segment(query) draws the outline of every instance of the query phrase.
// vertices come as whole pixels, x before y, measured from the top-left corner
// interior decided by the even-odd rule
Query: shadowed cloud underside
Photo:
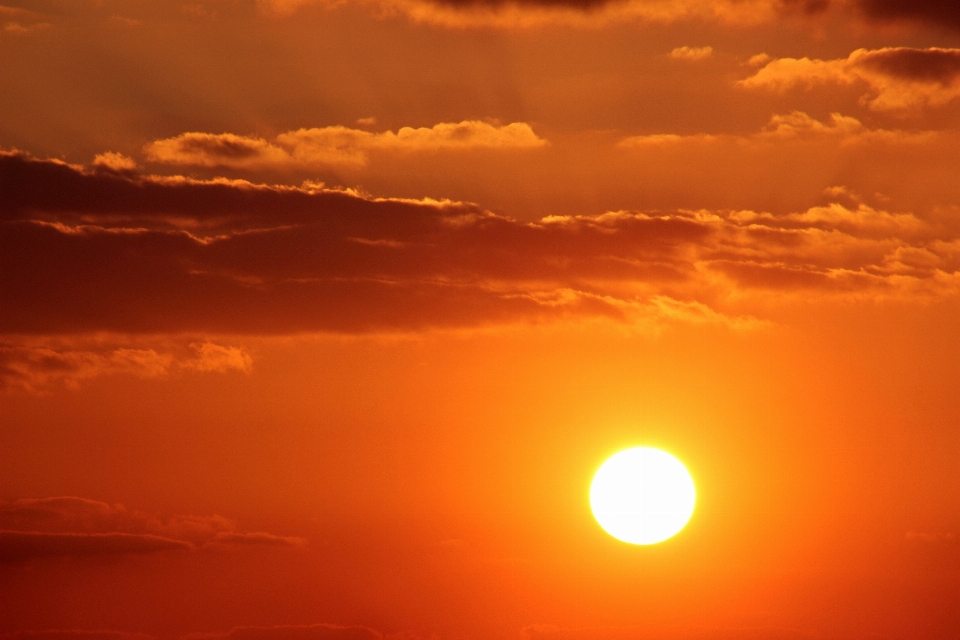
[[[788,294],[801,291],[869,297],[953,295],[959,262],[957,230],[905,215],[834,204],[784,216],[747,211],[612,212],[598,216],[552,217],[526,224],[464,203],[381,199],[319,188],[268,187],[241,182],[135,177],[103,171],[91,173],[59,163],[6,153],[0,160],[0,184],[3,188],[1,330],[7,333],[34,333],[203,331],[271,334],[318,331],[357,332],[463,326],[597,316],[629,320],[660,297],[712,307],[734,291]]]

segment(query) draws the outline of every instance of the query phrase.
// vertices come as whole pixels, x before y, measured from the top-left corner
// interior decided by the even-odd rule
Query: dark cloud
[[[238,530],[236,523],[219,515],[205,516],[176,515],[167,517],[127,510],[122,504],[112,504],[71,496],[0,502],[0,562],[16,562],[33,558],[55,556],[84,556],[201,549],[212,545],[237,547],[257,545],[274,546],[301,546],[306,543],[303,539],[262,532],[246,532]]]
[[[155,637],[141,633],[133,633],[110,630],[23,630],[9,633],[0,634],[0,639],[5,640],[151,640]]]
[[[192,550],[193,546],[187,542],[148,534],[108,533],[55,533],[0,531],[0,562],[16,562],[38,557],[67,556],[76,557],[113,554],[129,554],[176,550]]]
[[[127,510],[121,505],[112,505],[97,501],[71,496],[64,496],[36,499],[23,499],[0,504],[0,529],[11,529],[25,531],[70,532],[99,532],[116,528],[118,520],[128,517]]]
[[[130,333],[195,332],[278,334],[318,331],[353,332],[472,326],[494,323],[597,316],[628,319],[647,309],[656,296],[707,304],[737,288],[899,291],[949,286],[958,272],[953,230],[933,228],[912,216],[832,205],[784,216],[746,212],[615,212],[599,216],[551,217],[531,224],[497,216],[469,204],[379,199],[342,191],[259,186],[238,182],[138,177],[88,172],[62,164],[7,154],[0,157],[0,333],[37,335],[109,331]],[[755,277],[778,269],[791,277]]]
[[[134,510],[128,510],[123,504],[113,504],[72,496],[59,496],[44,498],[29,498],[0,503],[0,529],[27,532],[100,534],[107,533],[147,534],[185,541],[195,545],[201,545],[213,539],[218,533],[236,531],[236,523],[219,515],[206,516],[176,515],[163,517]]]
[[[332,624],[318,623],[319,624],[238,627],[225,631],[205,633],[191,633],[180,637],[180,640],[384,640],[384,634],[364,626],[344,626]],[[0,634],[0,640],[153,640],[154,636],[141,633],[133,633],[109,630],[29,630]],[[414,636],[401,636],[407,638],[414,638]],[[392,638],[396,636],[385,636]]]
[[[811,17],[823,15],[832,9],[853,6],[868,20],[882,22],[910,21],[948,29],[960,29],[960,4],[952,0],[769,0],[769,16],[798,14]],[[571,9],[589,13],[608,8],[627,7],[636,3],[629,0],[429,0],[428,4],[459,9],[486,8],[498,9],[509,6],[531,9]],[[706,12],[691,12],[691,3],[676,2],[673,7],[669,2],[657,5],[660,12],[675,19],[690,18],[691,14],[705,17],[711,15]],[[725,2],[715,2],[716,9],[712,18],[726,19],[734,11],[724,7]],[[642,15],[643,11],[633,11]]]
[[[937,48],[919,49],[903,47],[887,48],[869,52],[858,60],[858,64],[875,71],[883,73],[895,78],[923,82],[934,82],[946,85],[955,81],[960,75],[960,49],[947,49]]]
[[[196,633],[185,636],[181,640],[383,640],[384,636],[379,632],[366,627],[358,626],[342,626],[327,624],[314,624],[310,625],[292,625],[261,627],[237,627],[229,631],[213,633]]]
[[[885,21],[909,20],[923,22],[935,26],[960,29],[960,4],[954,0],[858,0],[858,6],[869,18]]]

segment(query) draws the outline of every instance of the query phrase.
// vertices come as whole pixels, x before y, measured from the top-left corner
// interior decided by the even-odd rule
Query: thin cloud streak
[[[303,546],[306,542],[301,538],[275,535],[271,533],[239,531],[236,523],[219,515],[207,516],[174,515],[166,517],[129,510],[120,504],[112,504],[71,496],[0,501],[0,563],[22,562],[36,558],[53,557],[76,557],[135,554],[205,549],[244,548],[255,546]]]

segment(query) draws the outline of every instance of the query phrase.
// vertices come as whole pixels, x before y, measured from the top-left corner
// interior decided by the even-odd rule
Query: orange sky
[[[0,0],[0,640],[944,640],[960,638],[960,4],[950,0],[63,0]],[[650,548],[626,545],[603,533],[588,511],[589,479],[609,454],[640,445],[663,447],[685,462],[698,486],[697,510],[680,535]]]

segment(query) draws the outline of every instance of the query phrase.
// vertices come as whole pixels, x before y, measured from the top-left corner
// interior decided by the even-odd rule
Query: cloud
[[[694,61],[702,60],[712,56],[713,50],[711,46],[699,47],[693,47],[683,46],[673,49],[670,54],[670,57],[677,60]]]
[[[740,82],[740,86],[783,92],[798,86],[808,88],[821,84],[855,85],[865,84],[869,91],[861,97],[861,101],[875,111],[907,111],[927,107],[942,106],[960,96],[960,49],[938,48],[919,49],[903,47],[893,47],[873,50],[859,49],[851,53],[847,58],[830,60],[783,58],[772,60],[750,77]]]
[[[542,147],[546,144],[526,123],[513,123],[501,126],[479,121],[464,121],[459,123],[442,123],[429,128],[404,127],[395,132],[376,133],[339,126],[295,130],[278,135],[274,142],[231,134],[185,133],[173,138],[155,141],[145,147],[146,158],[159,163],[213,167],[250,168],[276,168],[347,165],[362,166],[367,164],[371,152],[412,152],[484,149],[526,149]]]
[[[801,111],[794,111],[788,114],[775,114],[763,129],[751,135],[707,134],[678,135],[674,134],[652,134],[626,137],[618,142],[619,147],[637,149],[675,147],[680,145],[693,146],[714,145],[755,146],[774,143],[782,145],[789,142],[824,141],[843,145],[884,144],[915,144],[928,142],[938,136],[936,132],[910,132],[898,130],[868,129],[858,119],[833,112],[827,121],[820,121]]]
[[[867,131],[860,121],[854,118],[837,113],[831,113],[829,122],[821,122],[802,112],[795,111],[785,115],[774,115],[764,130],[758,136],[762,138],[790,138],[804,136],[818,137],[823,136],[834,136],[848,138],[862,135]]]
[[[656,23],[669,23],[681,21],[699,21],[741,26],[775,23],[794,16],[809,20],[831,15],[847,19],[858,15],[869,23],[913,22],[944,29],[960,29],[960,10],[953,0],[636,0],[354,0],[375,7],[380,15],[404,14],[415,21],[454,27],[485,26],[520,28],[552,24],[595,26],[599,24],[627,20]],[[305,5],[316,4],[335,6],[337,0],[259,0],[260,6],[270,14],[289,15]]]
[[[280,536],[264,532],[254,532],[240,533],[228,531],[222,531],[217,533],[209,544],[234,545],[256,545],[279,546],[302,546],[306,544],[305,540],[301,538],[286,536]]]
[[[507,28],[522,28],[553,24],[580,25],[586,26],[626,20],[660,23],[695,20],[730,24],[751,25],[771,21],[793,11],[796,3],[790,0],[355,0],[373,7],[381,15],[402,14],[417,22],[453,27],[491,26]],[[278,15],[290,15],[306,5],[317,4],[331,6],[337,4],[331,0],[260,0],[259,4],[266,12]]]
[[[249,373],[252,367],[252,358],[239,347],[227,347],[208,342],[190,344],[190,355],[150,348],[108,347],[96,344],[80,343],[69,348],[26,344],[0,344],[0,390],[14,389],[31,392],[39,392],[60,385],[75,389],[83,381],[103,375],[132,375],[143,378],[163,377],[177,370],[225,373],[231,371]]]
[[[194,548],[187,542],[147,534],[105,533],[52,533],[0,531],[0,562],[16,562],[39,557],[62,556],[78,557],[96,555],[143,553],[177,550],[190,550]]]
[[[180,636],[178,640],[383,640],[391,638],[416,638],[409,635],[387,635],[368,627],[319,623],[306,625],[245,626],[218,632],[195,632]],[[146,634],[107,630],[32,630],[0,634],[0,640],[153,640],[154,637]]]
[[[122,154],[114,152],[104,152],[106,153],[96,155],[93,164],[94,168],[123,173],[124,172],[132,172],[137,169],[137,165],[134,160]]]
[[[151,640],[155,637],[141,633],[134,633],[110,630],[58,630],[25,630],[0,634],[0,638],[4,640]]]
[[[520,634],[520,640],[633,640],[637,638],[648,640],[809,640],[826,638],[822,634],[794,628],[769,626],[747,627],[669,627],[662,628],[644,627],[620,627],[566,628],[542,624],[524,627]]]
[[[330,624],[313,624],[311,625],[286,625],[265,627],[236,627],[229,631],[209,633],[194,633],[183,636],[181,640],[384,640],[384,634],[364,626],[342,626]]]
[[[355,333],[486,326],[510,323],[602,319],[620,322],[681,321],[662,301],[702,305],[717,312],[714,320],[726,323],[744,315],[728,302],[757,296],[810,294],[875,297],[954,295],[960,276],[960,229],[945,222],[931,223],[909,213],[888,212],[843,200],[784,215],[758,211],[616,211],[600,215],[552,216],[525,223],[463,203],[376,198],[317,187],[273,187],[237,181],[139,177],[87,172],[61,163],[8,154],[0,158],[0,182],[7,193],[0,211],[0,333],[43,341],[45,336],[112,332],[125,335],[204,334],[288,335],[303,332]],[[826,126],[797,116],[774,122],[768,136],[838,135],[857,126],[839,117]],[[250,365],[241,352],[215,345],[198,349],[190,367],[200,370],[242,369]],[[154,356],[142,356],[147,365],[164,370]]]
[[[303,539],[262,532],[244,532],[238,530],[236,523],[219,515],[205,516],[175,515],[166,517],[128,510],[122,504],[112,504],[76,497],[67,496],[35,499],[22,499],[0,503],[0,562],[17,562],[39,557],[62,556],[83,556],[161,552],[258,545],[275,546],[301,546],[306,543]]]
[[[856,0],[855,5],[864,15],[871,19],[885,22],[904,21],[912,21],[926,23],[933,26],[960,29],[960,4],[952,0]]]

